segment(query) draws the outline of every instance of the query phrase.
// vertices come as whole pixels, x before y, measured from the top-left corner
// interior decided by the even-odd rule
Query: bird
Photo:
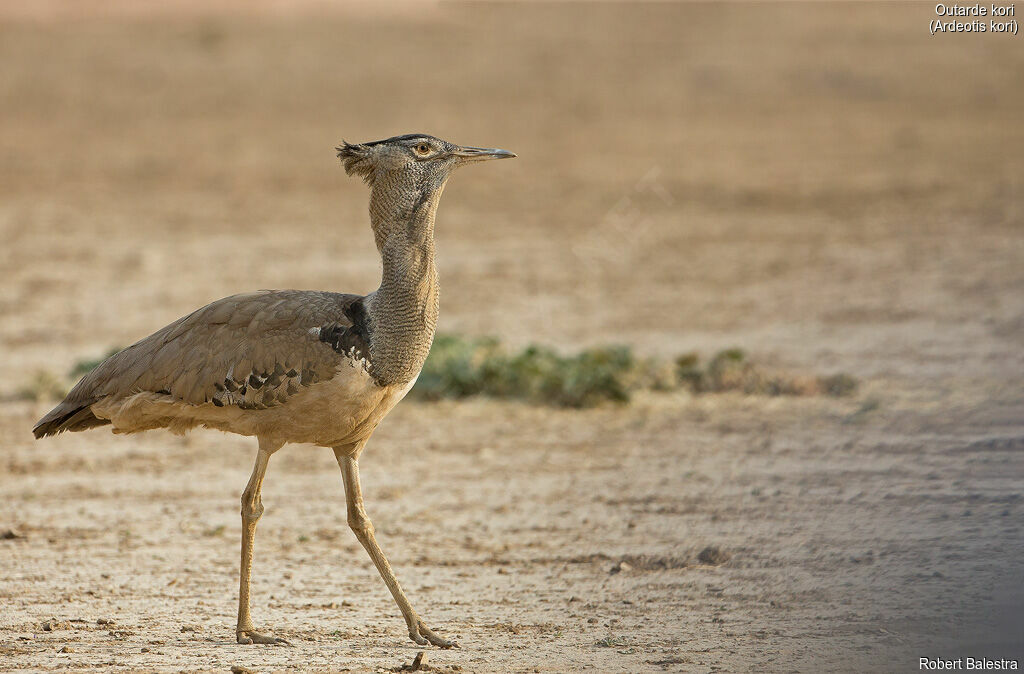
[[[287,443],[307,443],[332,449],[342,473],[347,509],[347,522],[376,567],[402,613],[411,639],[418,644],[449,648],[458,646],[429,628],[412,607],[378,542],[361,493],[358,459],[380,420],[412,389],[431,347],[439,312],[439,282],[435,262],[434,226],[439,200],[451,173],[466,164],[517,156],[508,150],[457,145],[428,134],[406,134],[366,143],[343,143],[335,148],[347,175],[360,177],[368,186],[370,223],[382,268],[380,287],[366,295],[304,290],[263,290],[229,296],[202,307],[111,356],[80,379],[63,400],[33,426],[35,438],[111,425],[113,433],[132,433],[161,428],[180,435],[198,426],[257,438],[255,466],[241,496],[242,530],[236,639],[239,644],[289,645],[287,640],[257,631],[251,618],[250,591],[256,525],[264,512],[261,489],[271,456]]]

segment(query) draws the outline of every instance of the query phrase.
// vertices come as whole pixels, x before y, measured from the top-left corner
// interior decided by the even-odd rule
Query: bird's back
[[[283,408],[297,409],[327,395],[326,385],[333,380],[333,397],[355,388],[363,398],[370,383],[368,351],[360,319],[362,296],[313,291],[279,290],[240,294],[218,300],[180,319],[108,358],[79,382],[59,405],[41,419],[33,430],[37,437],[113,423],[115,432],[131,432],[164,426],[178,432],[199,424],[245,434],[259,435],[262,420],[278,427],[289,420],[282,418]],[[306,425],[323,423],[310,417]]]

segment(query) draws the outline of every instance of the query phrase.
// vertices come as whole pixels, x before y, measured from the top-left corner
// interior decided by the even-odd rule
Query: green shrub
[[[587,407],[606,401],[627,402],[638,365],[627,347],[615,347],[589,349],[572,356],[563,356],[547,347],[530,346],[517,353],[508,353],[492,338],[464,339],[449,335],[439,335],[435,339],[433,347],[412,393],[424,399],[461,398],[476,395],[518,399],[566,407]]]
[[[682,388],[698,393],[736,391],[751,395],[850,395],[856,390],[857,382],[853,377],[843,374],[819,378],[767,372],[749,362],[743,350],[735,348],[720,351],[703,366],[696,353],[683,354],[672,361],[636,358],[628,346],[615,346],[587,349],[572,355],[563,355],[550,348],[532,345],[518,352],[509,353],[493,338],[462,338],[452,335],[438,335],[411,395],[422,399],[463,398],[477,395],[524,400],[534,403],[573,408],[589,407],[607,402],[628,403],[633,392],[640,390],[666,391]]]
[[[105,360],[118,352],[122,349],[115,347],[107,352],[106,356],[96,359],[85,359],[77,361],[68,374],[71,379],[77,379],[89,373]]]

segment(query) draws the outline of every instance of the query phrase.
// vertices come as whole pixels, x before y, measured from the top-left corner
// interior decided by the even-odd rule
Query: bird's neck
[[[436,188],[400,191],[405,198],[388,198],[395,190],[378,193],[376,187],[371,198],[371,222],[382,259],[382,278],[380,287],[367,298],[367,311],[370,321],[370,347],[375,379],[384,384],[405,384],[417,376],[429,351],[435,331],[439,309],[439,281],[435,265],[434,220],[443,185]]]

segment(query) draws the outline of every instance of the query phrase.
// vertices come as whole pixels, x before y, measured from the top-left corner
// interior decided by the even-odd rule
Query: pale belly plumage
[[[386,414],[405,396],[415,383],[415,379],[405,384],[393,386],[379,386],[363,366],[346,360],[337,369],[332,378],[307,387],[280,405],[261,410],[243,409],[236,406],[218,407],[211,403],[196,405],[180,402],[169,395],[147,392],[139,393],[115,400],[109,399],[95,403],[92,408],[94,415],[112,421],[114,433],[131,433],[162,427],[179,434],[198,426],[285,443],[310,443],[331,448],[357,443],[367,439]]]

